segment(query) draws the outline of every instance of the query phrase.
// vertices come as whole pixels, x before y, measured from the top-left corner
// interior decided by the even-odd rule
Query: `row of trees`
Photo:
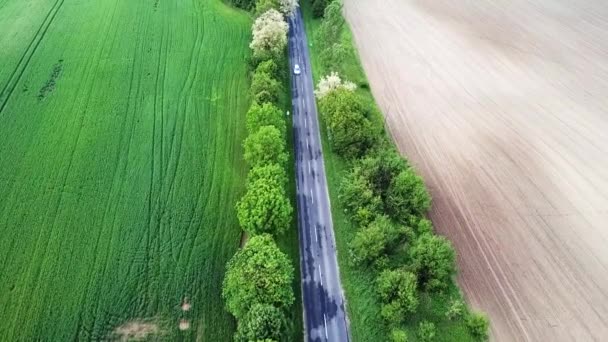
[[[321,79],[315,92],[323,120],[326,126],[332,150],[352,165],[350,169],[343,178],[340,188],[340,201],[357,230],[349,244],[349,256],[353,265],[372,273],[376,279],[375,286],[381,306],[381,315],[391,330],[391,338],[395,341],[407,341],[407,333],[402,326],[412,318],[419,308],[422,292],[426,298],[435,298],[450,288],[455,271],[455,252],[450,241],[433,233],[432,223],[425,217],[431,205],[431,199],[423,180],[405,159],[401,157],[387,138],[374,106],[359,95],[354,84],[343,80],[335,71]],[[330,1],[324,4],[323,18],[317,33],[317,45],[321,45],[321,59],[326,70],[342,70],[343,38],[344,20],[340,1]],[[480,340],[487,339],[488,320],[484,315],[469,313],[464,302],[457,297],[452,299],[445,316],[451,320],[463,319],[472,336]],[[417,336],[419,340],[431,341],[437,333],[434,322],[422,321],[418,327]],[[320,0],[313,0],[313,11],[315,5]]]
[[[284,341],[288,328],[286,316],[295,299],[293,291],[294,271],[290,258],[278,248],[273,238],[283,233],[290,227],[293,217],[293,209],[286,190],[288,180],[286,170],[288,155],[286,151],[286,122],[279,105],[283,92],[285,54],[288,26],[283,16],[292,14],[297,4],[296,0],[232,0],[236,5],[255,11],[256,18],[252,27],[252,72],[250,94],[253,102],[246,115],[246,124],[248,135],[243,143],[245,160],[250,168],[247,178],[245,194],[236,205],[237,216],[241,227],[249,236],[247,243],[228,263],[222,293],[227,309],[236,318],[238,326],[234,341]]]

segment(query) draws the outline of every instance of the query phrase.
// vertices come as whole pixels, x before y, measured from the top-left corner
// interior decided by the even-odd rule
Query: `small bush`
[[[467,316],[466,323],[467,327],[471,335],[475,338],[480,341],[486,341],[488,338],[489,321],[486,315],[479,313],[472,313]]]
[[[466,306],[463,300],[459,299],[452,299],[450,302],[449,306],[445,314],[446,316],[449,320],[453,320],[461,318],[466,312]]]
[[[390,341],[393,342],[408,342],[408,336],[406,331],[402,329],[393,329],[391,332],[391,337]]]
[[[434,340],[434,339],[436,335],[436,329],[435,325],[431,322],[427,321],[424,321],[419,324],[418,333],[418,337],[420,341],[428,342]]]

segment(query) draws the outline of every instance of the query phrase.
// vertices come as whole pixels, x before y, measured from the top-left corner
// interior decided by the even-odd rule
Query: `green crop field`
[[[8,341],[105,339],[139,329],[160,334],[168,339],[183,338],[210,341],[229,340],[234,330],[233,319],[225,311],[220,295],[225,264],[239,246],[240,234],[233,206],[243,191],[245,171],[241,146],[245,133],[244,116],[248,106],[247,60],[251,20],[247,14],[228,7],[219,0],[0,0],[0,339]],[[186,297],[190,307],[181,307]]]

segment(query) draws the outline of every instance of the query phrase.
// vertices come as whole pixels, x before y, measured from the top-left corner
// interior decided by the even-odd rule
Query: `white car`
[[[301,73],[301,72],[300,68],[298,64],[295,64],[294,69],[294,74],[296,75],[300,75]]]

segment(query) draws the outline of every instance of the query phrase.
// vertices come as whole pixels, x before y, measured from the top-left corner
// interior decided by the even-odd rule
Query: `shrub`
[[[294,303],[294,297],[292,286],[294,275],[294,270],[287,256],[279,250],[270,235],[265,234],[252,237],[243,249],[237,252],[227,264],[227,269],[223,284],[223,290],[222,295],[226,303],[228,311],[239,320],[243,320],[255,304],[265,304],[272,305],[280,309],[287,309]]]
[[[408,336],[406,331],[402,329],[394,329],[391,331],[390,340],[392,342],[408,342]]]
[[[284,233],[289,227],[292,219],[293,208],[285,193],[284,186],[271,179],[263,179],[261,178],[248,185],[246,194],[243,197],[237,204],[237,218],[242,229],[252,235],[264,233],[269,233],[277,235]]]
[[[455,252],[450,242],[443,237],[429,234],[422,234],[416,241],[410,250],[410,256],[413,263],[413,267],[417,272],[419,283],[421,288],[429,291],[440,291],[446,288],[455,272]]]
[[[254,304],[249,311],[245,315],[243,319],[238,322],[238,325],[234,340],[237,342],[262,341],[267,339],[277,341],[281,340],[281,334],[285,331],[286,321],[283,312],[274,306],[267,304]]]
[[[313,0],[312,5],[312,9],[313,17],[316,18],[322,18],[324,14],[325,9],[328,3],[328,0]]]
[[[276,128],[280,132],[282,137],[285,137],[286,129],[286,123],[281,110],[271,103],[265,103],[261,105],[255,102],[254,101],[246,115],[246,124],[249,134],[252,134],[258,131],[262,126],[271,126]]]
[[[280,82],[272,77],[272,75],[264,72],[255,72],[253,75],[251,85],[251,95],[254,101],[258,103],[264,103],[268,102],[273,103],[277,103],[282,89]]]
[[[257,0],[230,0],[230,3],[236,7],[241,8],[247,10],[251,10],[255,5],[255,1]]]
[[[380,216],[368,227],[359,231],[349,245],[349,249],[352,262],[356,264],[372,265],[383,261],[387,254],[402,240],[404,236],[411,234],[408,228],[394,224],[385,216]]]
[[[255,10],[255,14],[258,16],[272,9],[279,11],[279,1],[277,0],[258,0],[256,1]]]
[[[288,158],[288,157],[285,151],[285,141],[279,130],[272,126],[262,126],[254,133],[248,136],[244,143],[244,158],[251,167],[275,163],[284,166]]]
[[[418,333],[418,337],[420,341],[422,341],[426,342],[431,341],[435,338],[436,332],[436,328],[435,326],[432,322],[424,321],[419,324]]]
[[[283,54],[287,45],[287,39],[288,25],[284,20],[282,14],[276,10],[270,9],[259,16],[255,21],[252,27],[253,38],[250,47],[253,51],[254,56],[258,57],[279,56]]]
[[[416,276],[410,272],[402,270],[385,270],[379,276],[377,280],[378,291],[380,295],[382,303],[381,314],[388,322],[396,324],[402,323],[407,317],[407,315],[415,312],[418,305],[418,301],[416,283],[417,283]]]
[[[484,341],[488,339],[489,320],[484,314],[478,313],[472,313],[467,317],[466,324],[468,329],[471,335],[477,340]]]
[[[372,222],[377,216],[382,214],[383,210],[383,205],[381,197],[376,195],[369,183],[359,172],[358,168],[353,168],[342,180],[340,187],[340,199],[343,204],[350,215],[352,220],[358,225],[365,226]]]
[[[431,198],[421,177],[416,174],[414,170],[410,167],[400,172],[397,176],[392,179],[387,192],[386,201],[386,207],[390,216],[402,223],[406,223],[411,215],[420,216],[426,214],[431,204]]]

